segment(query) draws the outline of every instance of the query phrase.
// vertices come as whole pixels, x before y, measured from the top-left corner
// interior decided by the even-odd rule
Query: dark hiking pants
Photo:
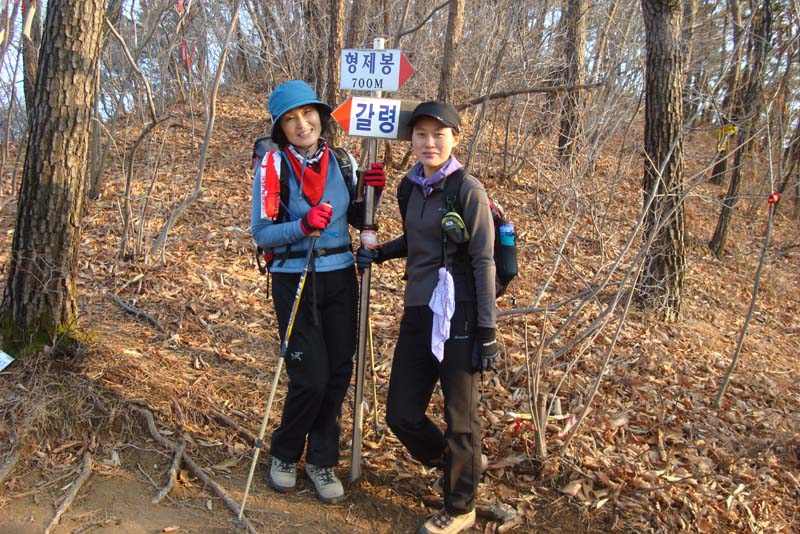
[[[280,425],[272,435],[270,453],[284,462],[296,462],[301,458],[307,442],[306,461],[316,466],[333,467],[338,463],[341,407],[351,378],[356,341],[358,289],[355,269],[351,267],[340,271],[309,273],[301,299],[285,357],[285,362],[289,383]],[[282,340],[286,331],[299,280],[299,274],[272,273],[272,292]],[[316,318],[312,310],[315,304],[317,309]]]
[[[473,511],[480,472],[481,436],[481,424],[477,414],[479,395],[477,374],[472,372],[471,358],[476,314],[474,302],[458,302],[451,322],[450,339],[445,343],[444,358],[440,364],[431,351],[432,311],[426,306],[406,307],[401,321],[399,337],[395,350],[388,395],[386,420],[390,428],[416,459],[430,467],[444,468],[445,507],[451,514],[458,515]],[[437,379],[444,394],[445,433],[425,415]]]

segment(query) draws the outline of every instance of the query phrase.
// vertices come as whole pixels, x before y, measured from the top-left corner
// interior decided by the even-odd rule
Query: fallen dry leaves
[[[480,489],[479,503],[511,505],[525,524],[536,525],[546,507],[566,499],[598,531],[787,532],[797,528],[800,511],[800,393],[797,382],[800,348],[800,252],[797,221],[778,217],[759,298],[742,355],[721,410],[713,402],[735,345],[750,297],[767,211],[743,203],[735,217],[727,256],[718,261],[704,248],[717,217],[716,188],[699,185],[687,201],[687,278],[682,321],[667,326],[634,308],[623,325],[590,412],[570,444],[564,446],[612,340],[615,322],[537,370],[544,392],[550,392],[550,416],[544,429],[548,458],[535,459],[535,430],[529,399],[530,363],[542,334],[551,335],[570,315],[570,304],[547,313],[502,318],[498,326],[504,356],[498,372],[483,376],[481,410],[490,465]],[[267,280],[256,271],[249,235],[251,141],[264,130],[265,111],[253,99],[233,93],[222,97],[206,170],[204,193],[175,225],[163,253],[153,258],[118,259],[120,219],[117,207],[123,176],[120,157],[111,160],[102,200],[87,204],[79,283],[82,323],[97,339],[79,367],[91,383],[127,401],[147,403],[165,425],[186,436],[188,447],[216,474],[244,478],[251,451],[249,436],[257,433],[278,353],[276,323],[267,292]],[[623,245],[638,210],[640,161],[631,156],[617,173],[616,153],[598,156],[593,181],[584,185],[584,209],[562,255],[569,264],[558,269],[539,306],[550,306],[584,290],[586,281],[606,272]],[[415,463],[383,425],[383,410],[402,301],[402,265],[380,265],[373,274],[372,312],[379,414],[376,420],[368,378],[364,449],[365,469],[384,483],[364,483],[360,491],[416,507],[434,475]],[[482,177],[518,228],[521,275],[498,305],[505,310],[531,305],[553,264],[556,249],[573,216],[559,170],[544,151],[532,171],[530,165],[511,181]],[[163,140],[166,145],[158,163],[139,161],[134,212],[143,206],[144,190],[155,177],[149,208],[142,221],[144,253],[167,215],[193,187],[196,145],[185,122],[177,122],[152,136],[152,154]],[[607,289],[582,310],[548,350],[557,352],[597,317],[616,289]],[[389,194],[401,173],[394,169],[378,214],[383,238],[399,233],[398,214]],[[81,456],[81,446],[69,439],[37,452],[61,470]],[[687,173],[700,167],[713,141],[699,136],[687,150]],[[106,296],[112,293],[155,318],[165,331],[130,315]],[[343,416],[342,451],[349,456],[351,402],[348,397]],[[0,215],[7,250],[13,227],[13,208],[6,204]],[[285,388],[281,385],[270,427],[277,421]],[[441,395],[436,391],[430,414],[440,419]],[[210,416],[215,412],[225,415],[239,430]]]

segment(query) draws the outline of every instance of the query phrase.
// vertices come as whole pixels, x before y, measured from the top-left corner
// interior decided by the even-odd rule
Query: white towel
[[[439,362],[443,361],[444,355],[444,345],[450,334],[450,321],[453,315],[455,306],[454,291],[454,283],[451,275],[445,267],[439,267],[439,280],[434,290],[428,305],[433,312],[433,320],[431,340],[431,350]]]

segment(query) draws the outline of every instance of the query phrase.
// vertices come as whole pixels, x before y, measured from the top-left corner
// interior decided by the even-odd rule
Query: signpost
[[[419,102],[413,101],[359,97],[350,97],[332,112],[332,116],[350,136],[405,140],[411,140],[411,130],[408,125],[412,112]]]
[[[334,117],[350,135],[370,138],[367,162],[374,162],[378,158],[378,138],[397,139],[401,130],[400,125],[408,122],[407,118],[401,123],[401,117],[404,112],[402,101],[382,99],[382,91],[397,91],[414,70],[399,50],[384,50],[384,38],[375,38],[373,50],[346,49],[342,51],[340,89],[371,90],[371,98],[352,97],[333,112]],[[363,397],[370,295],[371,269],[366,267],[362,273],[360,293],[357,360],[354,397],[352,450],[350,478],[353,482],[361,476],[363,421]],[[364,201],[365,211],[363,233],[375,231],[374,218],[374,188],[369,186],[365,188]]]
[[[396,92],[404,83],[413,72],[413,68],[400,50],[386,50],[377,47],[373,49],[342,49],[340,75],[340,89],[377,91]]]

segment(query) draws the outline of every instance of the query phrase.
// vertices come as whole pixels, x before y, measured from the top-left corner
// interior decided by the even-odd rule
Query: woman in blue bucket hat
[[[415,107],[410,120],[412,134],[411,149],[417,161],[398,186],[398,200],[403,221],[403,235],[371,251],[361,247],[356,254],[359,267],[405,256],[406,283],[403,314],[393,360],[386,409],[386,420],[393,432],[417,460],[427,466],[442,469],[443,475],[435,483],[444,498],[444,507],[420,526],[419,534],[454,534],[470,528],[475,524],[475,504],[478,482],[489,458],[481,454],[481,423],[477,413],[479,372],[491,367],[498,354],[495,332],[496,311],[495,302],[494,226],[485,189],[476,178],[466,173],[452,152],[460,140],[460,117],[454,106],[441,102],[424,102]],[[442,430],[425,414],[437,380],[443,392],[446,429]]]
[[[280,149],[267,152],[255,167],[252,198],[251,233],[256,244],[271,255],[268,267],[272,277],[272,295],[282,340],[286,332],[299,281],[311,246],[311,287],[302,293],[285,356],[285,363],[289,381],[280,424],[271,437],[270,453],[272,457],[268,478],[270,485],[279,492],[291,491],[296,487],[297,465],[305,451],[305,471],[314,484],[318,498],[326,503],[340,502],[346,496],[334,469],[338,463],[341,407],[351,378],[356,341],[358,288],[349,232],[349,224],[360,228],[364,205],[354,201],[357,184],[355,159],[350,154],[330,147],[323,136],[331,117],[331,108],[320,100],[308,84],[298,79],[278,85],[271,93],[267,104],[273,121],[271,137]],[[365,183],[381,190],[385,184],[385,176],[381,166],[366,171]]]

